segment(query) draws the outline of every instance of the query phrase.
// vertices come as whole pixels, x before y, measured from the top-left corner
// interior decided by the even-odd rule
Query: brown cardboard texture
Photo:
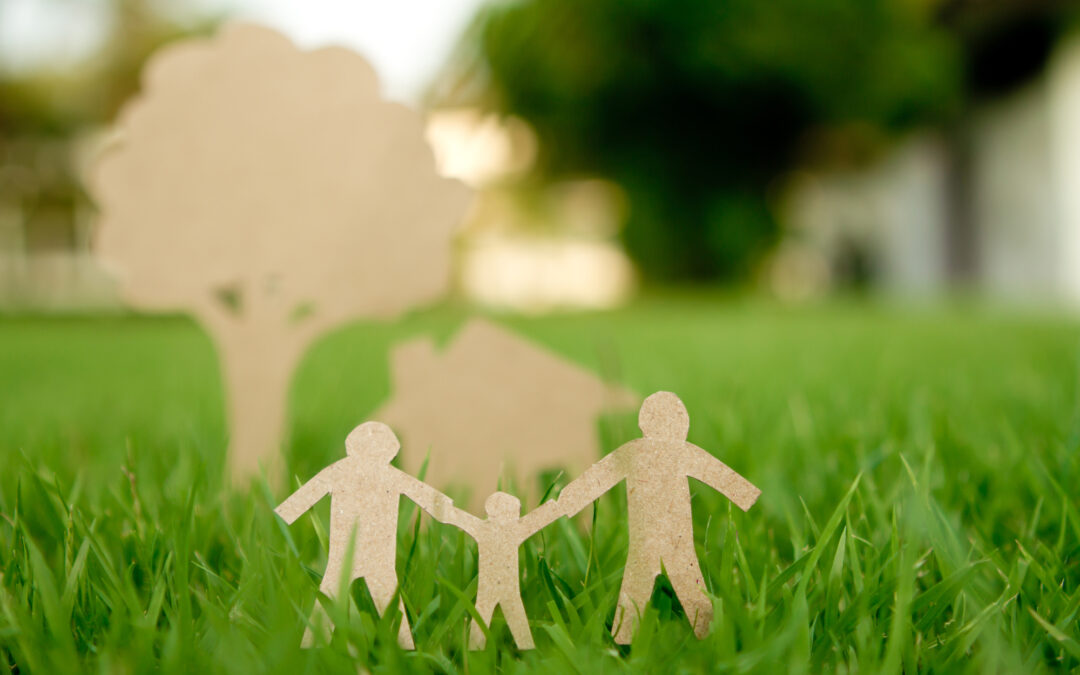
[[[632,640],[639,618],[650,599],[655,580],[663,568],[698,637],[705,637],[712,619],[712,605],[704,590],[704,582],[695,550],[688,477],[695,478],[725,495],[744,511],[753,506],[761,491],[719,460],[686,440],[689,427],[689,416],[681,400],[671,392],[657,392],[646,399],[640,409],[639,424],[644,437],[623,445],[594,464],[562,490],[558,501],[566,516],[575,514],[621,481],[626,480],[629,538],[628,555],[613,625],[613,635],[617,643],[627,644]]]
[[[488,627],[496,607],[501,606],[506,622],[519,649],[531,649],[535,647],[520,591],[519,576],[519,548],[524,541],[562,515],[562,510],[556,501],[548,501],[525,516],[520,516],[521,503],[516,497],[504,492],[495,492],[485,502],[486,519],[481,519],[457,508],[443,509],[437,519],[460,528],[474,539],[478,547],[478,578],[476,610]],[[469,628],[469,649],[483,649],[486,642],[485,634],[474,620]]]
[[[319,590],[332,599],[349,589],[341,584],[364,578],[374,603],[380,614],[386,610],[398,587],[395,559],[400,496],[404,495],[434,517],[445,518],[453,502],[435,489],[390,465],[400,448],[398,440],[387,425],[369,421],[355,428],[346,439],[346,457],[324,469],[297,490],[274,510],[289,525],[327,494],[331,497],[328,562]],[[402,618],[398,638],[401,647],[413,650],[414,644],[404,607],[399,601]],[[311,624],[322,629],[324,644],[329,638],[329,622],[320,604],[316,601]],[[343,569],[351,538],[354,557],[347,575]],[[304,635],[302,646],[309,647],[316,642],[310,626]]]
[[[393,349],[390,361],[392,398],[371,416],[396,428],[406,446],[402,458],[405,469],[416,473],[431,453],[425,479],[442,489],[454,485],[469,487],[471,499],[495,491],[499,477],[511,473],[520,479],[531,479],[538,471],[551,468],[582,469],[598,455],[597,418],[602,413],[634,408],[641,397],[621,387],[610,385],[583,368],[484,319],[471,319],[454,337],[452,341],[440,354],[430,338],[413,339]]]
[[[143,73],[143,93],[124,109],[116,125],[116,141],[97,162],[91,184],[102,213],[94,248],[117,274],[128,302],[138,309],[191,312],[211,334],[219,350],[226,387],[230,433],[230,462],[234,478],[243,478],[264,462],[278,458],[290,375],[309,344],[328,329],[357,317],[389,318],[443,295],[449,284],[451,240],[471,197],[459,182],[438,177],[419,113],[380,98],[374,72],[360,55],[341,48],[300,51],[284,37],[266,28],[233,24],[209,40],[189,40],[166,48],[153,58]]]

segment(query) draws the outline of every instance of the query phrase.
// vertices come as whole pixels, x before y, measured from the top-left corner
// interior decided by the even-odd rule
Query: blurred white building
[[[853,247],[867,256],[874,271],[873,283],[886,290],[912,296],[940,290],[954,283],[994,298],[1040,303],[1065,303],[1080,307],[1080,38],[1073,38],[1059,48],[1044,75],[1008,97],[982,106],[974,114],[967,138],[967,174],[963,197],[970,231],[958,230],[952,153],[941,137],[927,132],[910,138],[874,167],[856,171],[797,175],[791,184],[784,212],[794,236],[781,255],[773,281],[785,295],[824,287]],[[821,265],[806,262],[820,255]]]

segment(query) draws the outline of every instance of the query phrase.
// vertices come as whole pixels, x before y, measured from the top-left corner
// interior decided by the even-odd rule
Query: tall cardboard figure
[[[341,586],[342,574],[350,539],[355,538],[349,583],[364,577],[378,613],[385,612],[398,586],[395,559],[400,495],[406,496],[434,517],[452,506],[452,500],[428,485],[390,465],[400,448],[398,440],[389,427],[377,422],[367,422],[354,429],[346,438],[347,457],[322,470],[275,509],[276,513],[290,524],[327,494],[331,494],[331,509],[328,562],[320,590],[332,599],[349,589]],[[403,605],[399,600],[402,618],[397,641],[404,649],[414,649],[414,643]],[[316,601],[312,619],[321,618],[325,631],[324,637],[329,638],[328,620],[320,604]],[[314,641],[310,626],[303,637],[302,647],[310,647]]]
[[[496,606],[501,606],[508,626],[519,649],[525,650],[535,648],[523,602],[520,595],[518,550],[524,541],[562,515],[562,510],[556,501],[549,501],[521,518],[520,513],[521,504],[517,498],[505,492],[495,492],[485,502],[486,519],[481,519],[457,508],[452,508],[435,517],[443,522],[457,526],[476,540],[478,547],[478,582],[476,610],[489,627]],[[470,625],[469,640],[470,649],[483,649],[486,642],[485,635],[475,620]]]
[[[688,413],[680,399],[670,392],[656,392],[644,401],[639,413],[639,425],[644,437],[621,446],[588,469],[563,490],[558,501],[567,515],[575,514],[622,480],[626,479],[629,535],[628,557],[612,629],[616,643],[629,644],[636,630],[640,614],[650,600],[655,580],[663,568],[699,639],[708,632],[713,614],[694,547],[691,504],[688,477],[694,478],[719,491],[746,512],[760,495],[760,490],[706,451],[686,441],[689,425]]]

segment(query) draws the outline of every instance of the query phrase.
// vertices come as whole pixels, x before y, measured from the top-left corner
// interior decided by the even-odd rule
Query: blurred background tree
[[[808,156],[833,155],[847,161],[868,157],[889,138],[915,126],[946,125],[962,117],[972,92],[994,89],[990,80],[1023,80],[1042,67],[1055,35],[1041,26],[1057,20],[1055,4],[998,2],[1000,12],[984,11],[995,3],[939,2],[932,0],[665,0],[531,0],[488,8],[480,16],[463,46],[452,95],[500,112],[521,117],[533,126],[541,143],[533,179],[544,181],[584,174],[611,178],[628,192],[630,207],[623,242],[645,276],[659,281],[737,279],[746,276],[779,235],[779,224],[769,205],[776,180]],[[1022,53],[999,54],[993,48],[1017,26],[1030,38]]]
[[[81,240],[89,236],[90,204],[82,185],[79,148],[86,135],[102,129],[111,122],[121,105],[138,90],[139,74],[147,57],[162,44],[186,35],[208,32],[215,21],[181,21],[163,12],[153,0],[109,0],[95,7],[106,16],[109,32],[100,49],[75,63],[51,67],[47,65],[25,70],[0,69],[0,208],[13,209],[20,214],[23,244],[29,252],[61,251],[86,247]],[[62,3],[62,0],[39,0],[44,3]]]

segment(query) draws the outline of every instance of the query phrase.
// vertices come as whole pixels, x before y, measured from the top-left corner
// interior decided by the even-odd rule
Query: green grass
[[[271,514],[286,485],[225,489],[221,479],[224,427],[216,364],[209,340],[191,323],[177,319],[5,319],[0,323],[0,661],[19,673],[270,672],[438,671],[459,673],[541,671],[910,672],[1061,672],[1080,668],[1080,324],[1070,319],[969,310],[954,313],[836,305],[796,311],[705,297],[651,300],[615,313],[504,321],[562,354],[645,392],[666,388],[682,395],[692,417],[690,440],[714,453],[765,491],[746,515],[702,485],[693,485],[698,550],[717,612],[712,633],[699,643],[665,584],[659,583],[634,645],[620,651],[607,636],[625,556],[624,498],[615,491],[597,504],[590,529],[562,520],[523,546],[523,594],[539,648],[518,654],[498,617],[485,652],[464,650],[475,577],[475,546],[452,528],[431,524],[407,504],[401,512],[398,567],[418,649],[408,654],[396,648],[393,613],[377,618],[361,586],[354,588],[359,610],[333,607],[341,625],[330,648],[300,650],[298,645],[325,561],[326,502],[288,528]],[[342,453],[343,436],[387,395],[386,347],[399,337],[420,332],[449,336],[463,314],[443,309],[391,326],[356,323],[321,341],[304,362],[294,385],[290,472],[303,479]],[[625,416],[598,425],[606,450],[634,436],[633,417]]]

